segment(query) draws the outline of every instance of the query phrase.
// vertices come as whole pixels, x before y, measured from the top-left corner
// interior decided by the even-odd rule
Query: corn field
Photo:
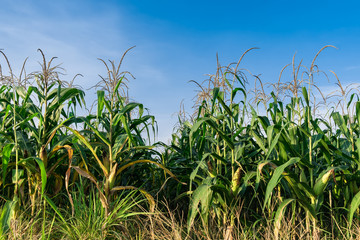
[[[187,114],[182,108],[178,115],[178,123],[171,137],[171,143],[151,142],[157,131],[156,117],[148,114],[143,104],[129,101],[127,84],[133,77],[131,73],[122,70],[121,65],[129,48],[117,63],[100,59],[99,63],[104,65],[105,74],[100,76],[94,110],[83,117],[78,113],[86,109],[84,89],[74,84],[75,78],[70,83],[62,80],[62,68],[55,64],[56,58],[46,59],[45,54],[39,50],[42,60],[38,71],[26,74],[26,60],[19,74],[14,73],[6,54],[1,51],[0,80],[0,153],[1,157],[0,206],[0,234],[2,239],[261,239],[360,239],[360,112],[359,87],[355,84],[343,86],[336,73],[330,72],[338,89],[326,96],[315,82],[320,77],[329,77],[321,71],[316,62],[317,56],[331,46],[324,46],[315,56],[312,62],[307,66],[295,59],[281,71],[279,81],[272,83],[263,83],[259,76],[254,76],[240,66],[253,49],[246,51],[237,62],[226,66],[218,65],[216,72],[203,82],[192,82],[198,91],[194,101],[193,113]],[[286,69],[291,71],[291,76],[282,75]]]

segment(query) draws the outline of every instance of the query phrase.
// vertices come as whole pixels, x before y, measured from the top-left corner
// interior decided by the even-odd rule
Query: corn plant
[[[189,134],[190,149],[193,159],[197,162],[197,166],[190,176],[190,189],[191,199],[188,216],[188,229],[190,229],[198,213],[206,227],[210,218],[214,218],[219,225],[224,227],[224,237],[229,240],[233,235],[233,229],[235,222],[235,211],[240,205],[240,201],[247,201],[250,205],[253,199],[244,197],[249,191],[252,181],[256,175],[256,166],[254,163],[256,156],[259,152],[251,143],[252,141],[249,136],[250,126],[245,124],[245,118],[247,113],[246,92],[245,84],[246,82],[245,75],[237,70],[238,65],[233,69],[227,67],[223,73],[219,68],[213,82],[214,84],[209,99],[203,99],[198,111],[198,116],[195,120]],[[233,76],[233,81],[229,80],[227,76]]]
[[[70,128],[66,128],[72,131],[79,141],[86,146],[99,169],[95,172],[88,168],[86,161],[82,162],[84,167],[72,165],[71,160],[69,163],[69,168],[66,173],[66,187],[68,188],[70,173],[71,169],[75,169],[77,173],[93,182],[99,191],[100,199],[107,215],[109,214],[110,206],[118,191],[133,189],[138,190],[147,197],[151,211],[155,206],[155,202],[152,196],[146,191],[138,187],[127,185],[129,182],[125,181],[125,171],[129,168],[136,164],[146,164],[149,168],[149,164],[155,165],[172,177],[176,177],[159,162],[152,158],[151,146],[146,145],[142,134],[146,133],[148,137],[155,127],[154,117],[150,115],[144,115],[144,109],[142,104],[128,101],[127,97],[123,95],[124,91],[121,87],[125,78],[120,70],[120,66],[122,61],[116,66],[114,62],[110,61],[110,67],[105,61],[101,60],[105,65],[108,74],[106,78],[102,77],[102,81],[108,83],[107,95],[103,89],[97,92],[98,97],[97,102],[97,114],[89,116],[83,119],[86,129],[80,132]]]
[[[3,104],[5,102],[2,129],[4,136],[8,136],[10,120],[14,122],[11,126],[15,129],[12,137],[17,144],[11,142],[4,146],[3,151],[2,176],[3,183],[6,181],[8,172],[15,167],[15,173],[20,172],[15,177],[15,187],[20,187],[21,202],[25,203],[27,197],[24,192],[26,188],[25,183],[27,183],[29,195],[32,207],[32,213],[34,213],[37,197],[45,193],[45,187],[48,180],[56,182],[48,190],[55,194],[60,191],[61,185],[61,173],[54,171],[59,165],[66,155],[62,153],[56,154],[59,149],[57,146],[64,137],[64,133],[59,131],[59,125],[71,125],[74,113],[71,117],[65,110],[67,106],[75,105],[83,100],[84,92],[78,89],[72,88],[63,88],[60,80],[56,71],[57,67],[52,67],[51,64],[55,58],[53,58],[47,63],[43,51],[39,50],[43,56],[42,71],[30,74],[35,80],[36,85],[28,87],[21,85],[14,86],[6,92],[14,97],[13,104],[8,101],[5,94],[2,99]],[[15,162],[12,162],[13,156],[13,150],[15,150]],[[9,111],[12,104],[14,109],[13,114]],[[19,191],[15,189],[15,196]],[[29,76],[24,77],[29,80]]]

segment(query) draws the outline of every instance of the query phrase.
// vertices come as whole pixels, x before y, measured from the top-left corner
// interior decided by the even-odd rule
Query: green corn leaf
[[[2,125],[1,129],[4,129],[5,127],[5,123],[7,122],[6,120],[9,115],[12,111],[12,108],[10,104],[7,104],[6,108],[2,111],[5,111],[5,113],[2,119]],[[1,100],[0,98],[0,102],[1,104]],[[12,127],[11,125],[10,128]]]
[[[272,141],[266,156],[266,160],[268,159],[275,147],[278,142],[281,135],[282,131],[286,126],[286,124],[275,136],[275,137]]]
[[[115,116],[113,121],[113,125],[116,126],[119,122],[123,116],[123,115],[128,114],[130,114],[131,111],[137,107],[139,107],[139,109],[143,109],[143,105],[139,103],[129,103],[118,112]]]
[[[315,149],[323,138],[325,136],[322,134],[317,134],[312,136],[313,149]]]
[[[349,130],[346,125],[346,122],[345,122],[343,117],[338,113],[340,112],[333,112],[335,113],[331,113],[333,114],[331,115],[335,123],[339,127],[341,131],[348,140],[350,137]]]
[[[103,91],[97,91],[98,100],[97,105],[97,118],[100,118],[104,107],[104,103],[105,99],[104,98],[105,92]]]
[[[5,183],[5,181],[7,170],[8,165],[10,161],[10,158],[14,145],[13,143],[9,143],[11,144],[7,144],[3,149],[2,154],[3,152],[2,163],[2,181],[4,185]]]
[[[125,169],[133,165],[140,163],[148,163],[153,164],[157,166],[162,169],[173,178],[179,182],[181,183],[173,173],[161,164],[152,160],[147,160],[143,159],[141,160],[136,160],[126,164],[118,169],[116,173],[116,177],[117,176]],[[185,184],[184,182],[183,184]]]
[[[235,78],[236,78],[243,88],[244,94],[245,97],[246,95],[246,86],[245,85],[246,81],[238,76],[237,74],[234,74]],[[256,48],[251,48],[254,49]]]
[[[113,159],[117,159],[117,155],[122,151],[123,151],[127,143],[129,138],[128,137],[126,134],[123,134],[116,137],[115,142],[112,148],[113,154]]]
[[[28,102],[29,99],[31,103],[32,102],[31,98],[30,98],[32,94],[33,90],[34,92],[34,88],[33,86],[29,86],[27,90],[26,96],[24,97],[23,98],[25,103]]]
[[[273,136],[274,130],[275,125],[273,125],[269,126],[266,130],[266,133],[268,142],[268,146],[271,146]]]
[[[360,101],[358,102],[356,102],[356,118],[359,125],[360,123]]]
[[[349,228],[351,228],[353,217],[355,212],[358,208],[360,205],[360,192],[358,192],[353,198],[350,204],[349,210],[348,217]]]
[[[356,147],[356,151],[358,156],[357,159],[355,156],[354,160],[357,164],[357,166],[358,164],[357,169],[360,170],[360,138],[359,138],[355,140],[357,141],[355,143]]]
[[[41,177],[42,186],[41,191],[41,192],[43,196],[45,191],[47,180],[47,174],[43,161],[39,158],[34,158],[34,159],[37,163],[40,169]]]
[[[241,91],[245,97],[246,95],[246,93],[244,89],[242,88],[234,88],[236,89],[232,90],[231,96],[231,100],[233,100],[235,97],[238,91]]]
[[[264,141],[263,140],[255,131],[251,131],[252,136],[254,137],[256,142],[261,149],[264,153],[267,153],[267,150],[265,146],[266,146],[266,142]]]
[[[274,223],[274,227],[275,227],[274,231],[275,239],[278,239],[279,232],[281,225],[281,221],[284,215],[285,210],[287,206],[288,205],[296,200],[294,199],[287,199],[283,201],[282,202],[279,206],[275,214]]]
[[[239,194],[240,196],[244,196],[244,195],[246,191],[247,187],[251,186],[251,182],[249,181],[253,178],[256,178],[257,176],[257,172],[253,171],[249,172],[247,172],[243,177],[243,182],[239,189],[235,192],[234,193],[235,195]]]
[[[27,89],[26,91],[25,87],[21,86],[17,86],[15,87],[16,93],[16,94],[22,98],[23,99],[25,99],[27,94]]]
[[[39,114],[37,113],[33,113],[35,114],[32,114],[26,118],[24,119],[20,122],[15,125],[16,129],[17,127],[29,122],[30,121]],[[14,126],[10,126],[10,127],[6,129],[6,131],[10,131],[13,127]]]
[[[188,227],[188,231],[190,231],[191,227],[192,226],[196,216],[197,216],[199,212],[198,213],[199,204],[201,204],[201,209],[200,213],[202,217],[204,222],[206,222],[209,211],[212,195],[212,193],[211,186],[207,184],[201,184],[193,193],[191,199],[188,217],[187,223]]]
[[[108,112],[112,112],[112,109],[110,104],[108,100],[104,99],[104,101],[103,101],[105,106],[108,111]]]
[[[220,103],[228,114],[228,115],[232,117],[233,115],[232,111],[230,109],[226,104],[223,99],[219,96],[217,96],[217,98]]]
[[[226,159],[223,157],[222,157],[215,153],[210,153],[209,155],[216,159],[220,161],[224,164],[227,164],[228,163]],[[204,154],[204,155],[203,159],[208,156],[208,153]]]
[[[215,87],[212,91],[212,97],[213,95],[212,99],[211,103],[212,103],[211,113],[213,114],[216,108],[216,104],[215,103],[217,98],[219,94],[221,95],[220,91],[221,90],[217,87]],[[221,97],[220,95],[220,99]]]
[[[206,117],[202,118],[195,123],[191,129],[190,134],[190,148],[192,145],[191,146],[192,140],[193,133],[196,132],[203,123],[206,123],[212,128],[222,137],[232,150],[234,149],[234,144],[229,137],[228,137],[218,128],[216,123],[210,118],[209,117]]]
[[[309,99],[308,92],[306,88],[307,87],[302,87],[302,91],[305,101],[308,107],[310,104]]]
[[[134,139],[132,134],[127,120],[125,116],[123,115],[122,114],[121,118],[120,118],[126,133],[127,133],[128,136],[131,143],[135,143]]]
[[[192,183],[198,175],[198,172],[200,168],[204,169],[207,168],[207,167],[204,160],[200,160],[202,161],[199,161],[197,166],[191,173],[189,178],[190,180],[190,192],[192,189]]]
[[[356,96],[358,98],[358,95],[355,93],[351,94],[351,95],[350,99],[347,104],[347,108],[348,110],[352,102],[354,97]],[[356,100],[358,101],[359,99]]]
[[[119,80],[118,78],[118,81],[116,85],[113,93],[112,94],[116,93],[118,90],[123,80],[124,76],[122,76],[122,78],[121,76]]]
[[[53,91],[55,92],[48,94],[51,95],[51,96],[56,94],[56,96],[53,100],[49,105],[47,111],[48,114],[50,114],[65,103],[66,101],[70,101],[70,100],[78,95],[83,95],[84,93],[83,91],[75,88],[62,88],[58,93],[58,89],[54,89]]]
[[[14,216],[15,214],[16,200],[10,201],[8,199],[1,210],[0,221],[0,235],[1,237],[5,236],[9,228],[11,220]]]
[[[90,129],[103,141],[106,145],[110,147],[111,145],[108,139],[99,131],[94,127],[92,123],[90,123],[88,119],[84,118],[83,119],[83,120]]]
[[[69,122],[73,117],[69,117],[71,118],[66,119],[59,124],[57,125],[49,131],[48,132],[48,139],[45,145],[46,146],[48,146],[55,135],[57,133],[58,129],[59,129]],[[67,127],[66,125],[65,127]]]
[[[311,187],[307,184],[303,182],[300,182],[296,181],[296,185],[297,191],[302,191],[306,196],[310,198],[312,204],[314,203],[317,195],[315,193]],[[299,196],[303,196],[298,193],[297,195]]]
[[[42,185],[41,191],[42,195],[44,194],[47,182],[47,172],[45,166],[43,162],[40,158],[36,157],[29,157],[27,158],[22,160],[18,162],[18,165],[23,166],[29,171],[32,172],[36,172],[38,171],[35,166],[33,160],[37,163],[40,170],[40,173]],[[23,176],[24,169],[19,169],[18,176],[19,177]],[[15,183],[15,169],[13,169],[13,180]]]
[[[218,183],[211,186],[211,191],[212,189],[213,193],[218,193],[218,196],[216,196],[217,199],[219,195],[225,198],[221,200],[229,202],[231,201],[231,189],[227,188],[229,187],[224,185],[225,184]],[[224,201],[223,204],[225,204],[224,207],[225,209],[226,205]]]
[[[229,82],[229,81],[226,76],[228,75],[226,74],[233,74],[229,72],[225,72],[223,76],[223,78],[229,88],[229,89],[233,89],[233,85],[235,84]]]
[[[280,180],[280,178],[282,175],[286,167],[287,167],[296,163],[300,161],[300,158],[291,158],[290,160],[283,164],[279,166],[275,169],[273,174],[268,184],[267,185],[265,196],[264,207],[263,205],[264,209],[267,203],[268,205],[270,198],[270,196],[273,190],[277,185]]]
[[[308,196],[314,203],[315,199],[315,194],[314,194],[312,189],[307,185],[303,183],[300,182],[297,176],[291,172],[289,173],[285,173],[284,171],[283,176],[284,178],[287,182],[297,197],[298,200],[308,201]]]
[[[95,151],[91,145],[78,131],[66,126],[65,126],[69,131],[73,132],[74,135],[89,149],[92,153],[96,160],[103,172],[106,178],[107,176],[108,178],[108,171],[105,167],[101,161],[98,157]]]
[[[259,119],[262,126],[264,130],[268,130],[267,129],[271,124],[268,118],[264,116],[258,116],[258,120]]]
[[[314,208],[309,202],[308,200],[298,199],[297,200],[304,209],[309,213],[310,213],[310,216],[314,219],[316,219],[316,212]]]
[[[24,169],[18,169],[17,176],[16,175],[16,169],[12,169],[12,183],[14,183],[14,184],[18,182],[18,183],[22,181],[24,174]]]

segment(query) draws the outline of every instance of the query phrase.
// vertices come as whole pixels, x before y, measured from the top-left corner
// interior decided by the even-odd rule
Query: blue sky
[[[321,69],[328,73],[333,69],[344,83],[359,82],[360,70],[360,18],[358,12],[360,5],[354,1],[343,3],[336,1],[149,1],[142,0],[134,1],[94,1],[90,0],[64,1],[32,1],[2,0],[0,10],[0,47],[8,56],[14,68],[19,68],[25,58],[29,57],[28,70],[37,69],[40,55],[36,50],[41,47],[48,58],[56,56],[68,74],[64,78],[70,81],[77,72],[85,75],[76,82],[85,89],[94,85],[99,79],[98,74],[105,74],[105,68],[96,58],[109,59],[119,61],[126,48],[136,45],[128,54],[122,67],[132,73],[136,78],[130,82],[130,95],[133,100],[143,103],[157,119],[159,126],[158,140],[167,141],[177,120],[176,114],[183,99],[187,111],[191,112],[192,101],[197,89],[189,80],[203,81],[216,70],[216,54],[219,54],[220,63],[224,65],[238,60],[244,51],[252,47],[261,48],[249,53],[242,62],[242,67],[249,69],[255,75],[261,74],[262,82],[277,82],[281,68],[291,62],[292,57],[296,52],[298,61],[303,60],[305,65],[309,66],[312,58],[324,46],[330,44],[335,46],[339,49],[328,49],[319,56],[317,62]],[[318,85],[329,92],[336,87],[334,77],[330,83],[321,79]],[[95,92],[88,91],[87,99],[90,104],[95,98]],[[290,71],[284,74],[284,81],[291,81]]]

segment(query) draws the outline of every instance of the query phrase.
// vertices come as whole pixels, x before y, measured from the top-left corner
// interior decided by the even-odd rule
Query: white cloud
[[[354,66],[349,66],[345,68],[346,71],[357,70],[359,70],[360,69],[360,65],[352,65]]]

